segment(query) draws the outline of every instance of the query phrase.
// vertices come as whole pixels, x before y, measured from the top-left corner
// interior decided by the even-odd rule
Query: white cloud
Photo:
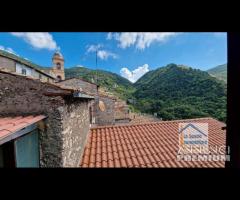
[[[44,49],[53,50],[57,49],[57,45],[53,38],[51,34],[44,32],[12,32],[14,33],[10,33],[14,36],[21,38],[25,41],[31,45],[35,48],[40,49]]]
[[[95,52],[103,46],[100,44],[96,45],[88,45],[87,48],[87,53]]]
[[[127,68],[122,68],[120,71],[121,76],[122,76],[130,81],[134,83],[135,82],[146,73],[149,71],[149,65],[147,64],[142,65],[144,66],[139,66],[135,69],[132,71],[131,71]]]
[[[115,59],[118,58],[118,55],[109,51],[105,50],[102,49],[103,45],[99,44],[97,45],[88,45],[87,48],[87,53],[92,53],[97,51],[97,55],[99,59],[100,58],[102,60],[106,60],[111,57],[111,58]]]
[[[111,32],[110,31],[107,35],[107,40],[111,40],[113,37],[113,33]]]
[[[118,46],[124,49],[125,48],[132,46],[134,46],[138,49],[143,50],[147,47],[149,47],[152,43],[156,42],[161,43],[167,41],[169,38],[177,35],[181,33],[171,32],[156,32],[158,33],[152,32],[124,32],[122,33],[110,33],[107,35],[107,39],[114,39],[118,41],[119,42]]]
[[[0,49],[13,54],[17,55],[19,54],[16,54],[16,53],[13,49],[9,47],[5,48],[4,46],[0,45]]]
[[[111,58],[115,59],[119,57],[115,54],[111,52],[104,50],[99,50],[97,54],[98,57],[103,60],[107,60],[109,57],[113,57]]]

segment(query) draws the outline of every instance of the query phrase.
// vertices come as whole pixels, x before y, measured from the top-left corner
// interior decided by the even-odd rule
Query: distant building
[[[57,81],[65,80],[64,65],[64,59],[62,55],[59,51],[58,51],[54,53],[52,60],[53,65],[52,66],[52,70],[51,68],[50,73],[54,75],[56,77]]]
[[[3,70],[8,72],[12,72],[23,75],[35,78],[45,82],[50,82],[50,83],[59,81],[65,79],[64,66],[64,59],[62,55],[59,51],[55,52],[52,59],[52,66],[51,68],[39,66],[40,65],[35,64],[30,61],[26,59],[11,53],[1,50],[0,51],[0,70]]]

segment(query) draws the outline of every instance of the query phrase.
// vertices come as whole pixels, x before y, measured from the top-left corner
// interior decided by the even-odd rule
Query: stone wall
[[[11,72],[15,72],[16,70],[15,62],[12,60],[8,58],[1,56],[0,57],[0,69],[6,69]]]
[[[96,98],[95,99],[91,104],[93,116],[92,114],[93,122],[93,124],[102,125],[109,125],[114,124],[114,112],[115,112],[114,108],[114,104],[115,100],[113,98],[105,96],[99,95],[98,90],[98,88],[96,84],[89,83],[88,81],[85,81],[78,78],[73,78],[58,83],[58,85],[60,85],[74,88],[92,95]],[[99,108],[99,101],[103,101],[106,109],[105,111],[101,111]]]
[[[93,114],[96,118],[96,124],[101,125],[110,125],[114,124],[114,110],[115,100],[111,98],[103,96],[100,96],[95,99],[95,100],[93,108]],[[99,101],[102,101],[104,103],[105,107],[105,111],[100,110],[99,105]]]
[[[89,113],[88,111],[89,101],[85,99],[75,98],[71,96],[46,96],[46,93],[53,92],[63,92],[63,90],[48,83],[43,83],[37,80],[28,79],[25,77],[0,72],[0,115],[20,115],[39,114],[43,114],[47,116],[45,123],[45,127],[44,131],[40,131],[40,167],[77,167],[80,161],[86,139],[89,129]]]
[[[130,112],[130,111],[127,104],[126,103],[126,102],[119,99],[115,102],[115,122],[125,122],[123,123],[129,122],[130,118],[129,114]]]
[[[84,150],[85,144],[87,140],[87,136],[89,131],[89,118],[88,105],[88,101],[82,102],[78,102],[80,101],[73,103],[71,100],[67,105],[61,108],[62,121],[63,125],[63,133],[62,131],[63,139],[63,166],[66,167],[75,167],[80,165],[81,158]]]

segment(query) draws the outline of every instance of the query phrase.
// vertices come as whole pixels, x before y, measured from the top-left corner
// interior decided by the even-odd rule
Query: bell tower
[[[56,51],[53,56],[52,60],[53,66],[52,71],[55,76],[56,77],[58,81],[64,80],[65,79],[64,66],[64,59],[62,55],[59,51]]]

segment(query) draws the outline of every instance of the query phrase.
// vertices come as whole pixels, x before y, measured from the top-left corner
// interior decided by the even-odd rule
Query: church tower
[[[58,81],[64,80],[65,79],[64,66],[64,59],[62,55],[59,51],[56,51],[54,54],[52,59],[53,67],[52,71],[55,76],[56,77]]]

